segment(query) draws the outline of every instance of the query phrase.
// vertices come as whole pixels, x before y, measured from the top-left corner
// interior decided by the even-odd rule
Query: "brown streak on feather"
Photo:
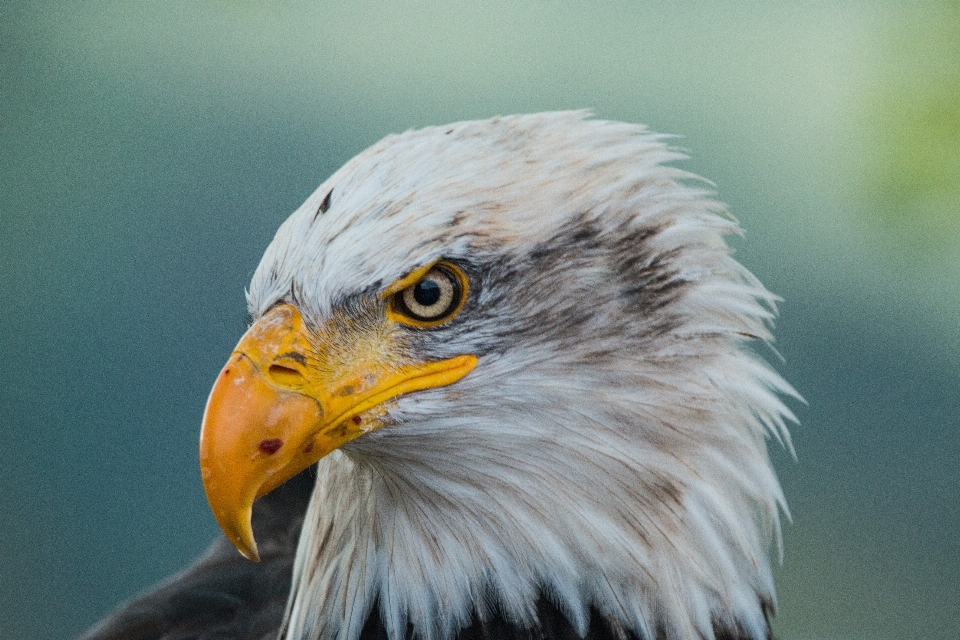
[[[319,216],[327,212],[331,202],[332,188],[326,195],[320,204],[314,216],[313,221],[316,221]]]

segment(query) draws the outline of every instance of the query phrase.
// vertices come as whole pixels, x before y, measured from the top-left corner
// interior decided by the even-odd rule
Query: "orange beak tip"
[[[239,509],[234,513],[215,513],[219,525],[228,539],[244,557],[255,562],[259,562],[260,558],[251,522],[252,512],[252,504],[245,509]]]
[[[239,540],[232,540],[233,543],[241,554],[246,558],[254,562],[260,562],[260,558],[255,541],[248,545]]]

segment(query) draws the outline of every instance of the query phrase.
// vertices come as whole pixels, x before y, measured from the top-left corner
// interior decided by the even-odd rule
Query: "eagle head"
[[[683,157],[641,126],[588,119],[585,112],[561,112],[457,123],[387,137],[339,169],[281,226],[252,279],[247,298],[253,322],[214,384],[200,436],[203,481],[214,514],[230,540],[248,557],[258,558],[250,520],[252,501],[312,464],[318,476],[298,547],[286,624],[288,637],[356,640],[367,617],[378,613],[389,637],[447,640],[472,621],[498,615],[525,629],[537,625],[538,602],[547,598],[583,636],[594,613],[636,638],[712,638],[730,630],[745,638],[766,638],[774,594],[768,555],[785,504],[764,443],[770,434],[790,446],[784,422],[793,418],[779,398],[794,391],[750,349],[750,343],[767,341],[776,298],[733,258],[722,237],[740,228],[696,177],[668,164]]]

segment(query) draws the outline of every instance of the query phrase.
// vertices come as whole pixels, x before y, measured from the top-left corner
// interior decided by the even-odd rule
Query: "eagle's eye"
[[[442,262],[435,265],[417,281],[394,294],[390,303],[391,316],[402,323],[419,327],[433,327],[454,317],[460,310],[466,297],[467,287],[467,279],[461,270],[453,264]]]

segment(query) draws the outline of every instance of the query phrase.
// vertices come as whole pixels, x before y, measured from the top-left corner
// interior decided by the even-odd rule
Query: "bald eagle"
[[[684,156],[641,126],[590,119],[586,112],[559,112],[464,122],[388,136],[338,170],[280,227],[254,275],[246,299],[253,321],[214,383],[203,420],[199,460],[207,497],[225,536],[190,569],[130,603],[88,633],[87,638],[286,638],[290,640],[635,638],[639,640],[768,638],[775,597],[768,556],[786,506],[765,445],[769,436],[791,447],[785,423],[794,418],[781,399],[796,392],[750,348],[767,340],[777,298],[733,258],[723,236],[740,232],[737,223],[697,177],[671,165]]]

